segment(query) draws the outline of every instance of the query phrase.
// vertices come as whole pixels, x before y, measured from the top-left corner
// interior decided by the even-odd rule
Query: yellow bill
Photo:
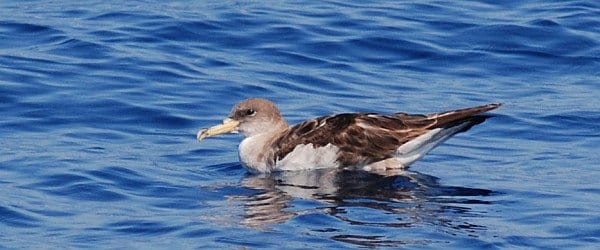
[[[240,122],[229,118],[225,118],[227,119],[224,119],[222,124],[200,130],[197,134],[197,137],[198,141],[199,141],[207,137],[209,137],[221,134],[229,133],[233,133],[237,132],[237,128],[240,123]]]

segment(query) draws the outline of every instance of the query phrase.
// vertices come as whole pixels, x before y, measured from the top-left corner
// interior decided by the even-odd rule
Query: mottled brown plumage
[[[339,148],[338,159],[342,166],[366,165],[393,157],[398,147],[422,134],[436,128],[450,127],[467,122],[472,123],[469,127],[484,121],[485,116],[476,116],[477,114],[497,108],[500,104],[490,104],[482,106],[426,115],[413,115],[405,113],[398,113],[391,115],[383,115],[372,113],[349,113],[315,118],[293,126],[280,135],[271,145],[271,149],[274,153],[270,160],[271,164],[283,158],[298,145],[311,143],[317,148],[331,143]]]

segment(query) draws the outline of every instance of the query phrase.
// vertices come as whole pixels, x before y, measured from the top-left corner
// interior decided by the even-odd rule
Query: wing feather
[[[272,155],[269,156],[269,163],[273,164],[282,159],[299,145],[311,144],[315,147],[320,147],[332,144],[339,148],[338,157],[338,162],[343,166],[365,165],[392,157],[400,146],[417,137],[437,128],[446,128],[469,122],[476,124],[484,120],[478,119],[475,115],[498,107],[499,103],[426,115],[417,114],[397,113],[390,115],[383,115],[371,113],[350,113],[321,117],[305,121],[290,128],[275,139],[271,146]]]

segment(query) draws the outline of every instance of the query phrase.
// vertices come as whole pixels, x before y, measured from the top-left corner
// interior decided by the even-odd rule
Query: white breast
[[[267,165],[264,152],[265,145],[269,139],[268,134],[265,133],[245,138],[239,145],[239,156],[240,160],[246,168],[248,168],[250,172],[259,173],[267,173],[271,171],[271,168]]]
[[[281,159],[277,159],[274,166],[267,165],[268,157],[273,154],[264,151],[270,149],[266,145],[273,139],[269,133],[263,133],[246,138],[239,144],[239,157],[244,166],[248,168],[250,172],[259,173],[266,173],[278,170],[298,170],[309,169],[330,168],[339,167],[337,160],[337,155],[339,151],[338,147],[331,144],[321,147],[314,148],[312,144],[300,145],[296,146],[293,150]]]

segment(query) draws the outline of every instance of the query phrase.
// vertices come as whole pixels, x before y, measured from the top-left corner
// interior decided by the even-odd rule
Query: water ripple
[[[5,225],[11,227],[24,227],[29,228],[34,227],[38,227],[40,220],[28,215],[18,211],[17,209],[0,206],[0,222]]]
[[[375,247],[390,248],[588,248],[598,243],[598,173],[600,69],[600,6],[594,1],[500,1],[455,2],[335,1],[298,3],[290,1],[252,2],[120,2],[116,1],[66,2],[0,1],[0,169],[0,243],[2,248],[200,248],[286,247],[291,249]],[[238,135],[228,135],[199,143],[193,138],[197,129],[220,123],[235,102],[250,97],[265,97],[276,101],[290,124],[315,116],[344,112],[427,113],[493,102],[505,103],[493,119],[449,140],[412,166],[410,171],[400,173],[328,172],[282,173],[261,176],[249,175],[237,160]]]
[[[148,221],[126,220],[128,221],[123,221],[111,223],[104,226],[118,233],[129,235],[160,235],[172,232],[177,230],[180,228],[171,226],[166,226],[161,223],[154,222]]]

